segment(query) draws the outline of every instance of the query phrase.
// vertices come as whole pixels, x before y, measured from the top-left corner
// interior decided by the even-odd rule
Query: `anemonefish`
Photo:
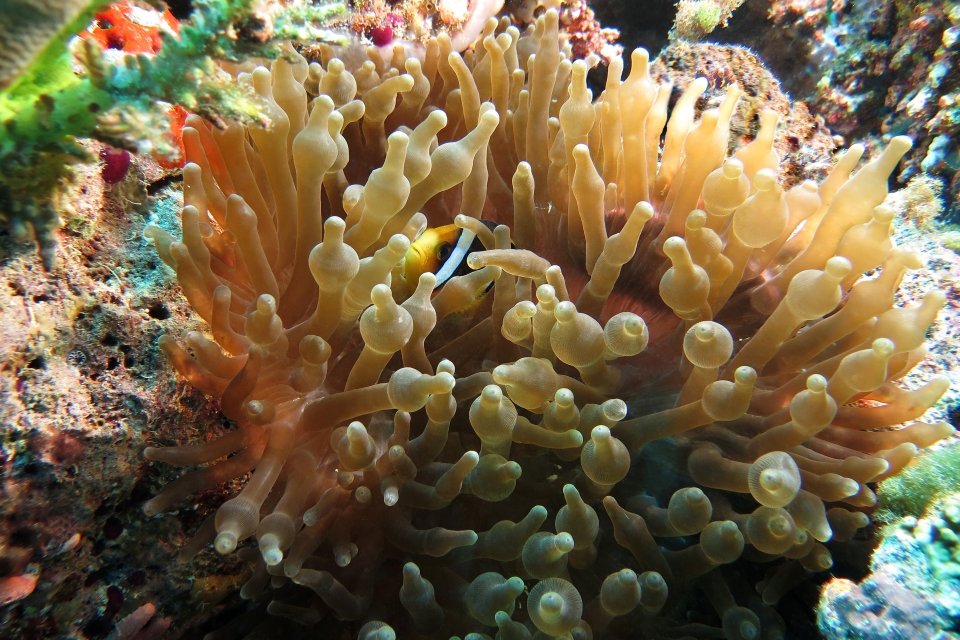
[[[404,259],[403,273],[408,289],[411,293],[416,289],[420,275],[427,272],[434,273],[437,279],[435,290],[441,287],[453,277],[464,275],[473,270],[467,265],[467,258],[472,252],[485,250],[483,245],[472,231],[452,225],[426,229],[411,245]],[[489,221],[481,221],[492,230],[496,225]]]

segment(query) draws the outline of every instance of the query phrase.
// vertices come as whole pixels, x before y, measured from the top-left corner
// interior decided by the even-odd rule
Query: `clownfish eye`
[[[452,251],[452,245],[445,242],[438,245],[436,252],[439,260],[444,261],[449,257]]]

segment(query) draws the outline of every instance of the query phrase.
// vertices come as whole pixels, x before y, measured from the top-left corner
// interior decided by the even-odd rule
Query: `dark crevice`
[[[168,175],[148,184],[146,188],[148,196],[153,196],[164,188],[174,183],[181,182],[182,180],[182,174],[178,173],[179,174]]]
[[[167,307],[162,303],[158,302],[150,306],[148,310],[148,315],[152,318],[159,320],[165,320],[171,318],[171,313]]]
[[[166,3],[170,10],[172,15],[179,20],[186,20],[189,18],[193,8],[191,0],[167,0]]]

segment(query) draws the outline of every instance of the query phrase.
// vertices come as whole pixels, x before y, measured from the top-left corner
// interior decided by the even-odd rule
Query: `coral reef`
[[[784,122],[775,129],[774,146],[780,159],[780,179],[786,189],[808,180],[822,180],[831,165],[836,142],[819,116],[813,116],[803,102],[791,101],[780,87],[780,83],[753,52],[743,47],[692,43],[677,41],[666,47],[652,65],[651,73],[660,82],[668,82],[681,91],[697,78],[707,79],[706,89],[694,105],[698,115],[705,109],[718,107],[723,100],[725,88],[733,82],[745,90],[731,120],[730,152],[753,141],[760,128],[762,111],[771,110],[779,114]]]
[[[648,50],[653,60],[670,42],[669,33],[673,26],[677,10],[675,0],[651,0],[644,2],[642,11],[636,11],[636,5],[615,0],[591,0],[590,5],[595,14],[596,19],[603,25],[616,28],[619,34],[618,43],[626,52],[640,46]],[[629,69],[629,56],[625,57],[625,69]],[[596,91],[604,84],[602,80],[598,86],[591,86]]]
[[[91,37],[97,40],[101,48],[118,50],[124,53],[143,54],[157,54],[162,46],[161,30],[175,36],[179,35],[179,23],[173,16],[169,9],[165,9],[163,13],[147,11],[124,2],[117,2],[94,14],[94,24],[87,30],[79,34],[81,38]]]
[[[858,584],[848,579],[836,579],[824,585],[819,612],[820,630],[827,638],[948,637],[941,629],[954,626],[948,620],[956,615],[956,605],[937,588],[922,548],[913,537],[912,532],[917,520],[944,498],[957,492],[957,442],[950,440],[919,457],[899,474],[885,479],[877,485],[878,509],[872,516],[875,522],[887,525],[881,528],[882,544],[873,557],[874,572]],[[898,211],[893,237],[898,245],[909,246],[926,257],[927,269],[907,272],[898,294],[898,305],[915,298],[931,286],[953,291],[960,272],[960,258],[944,247],[937,225],[923,223],[933,218],[941,204],[938,197],[930,197],[930,185],[938,182],[922,175],[913,178],[905,189],[890,194],[886,202]],[[951,388],[928,414],[928,418],[955,420],[954,414],[960,382],[955,372],[958,366],[954,346],[960,322],[955,294],[949,294],[949,303],[930,331],[931,354],[906,378],[909,386],[922,386],[936,377],[945,375],[951,379]],[[855,559],[864,555],[866,549],[847,549]],[[871,536],[858,544],[872,547],[877,541]],[[932,593],[935,605],[927,604]]]
[[[593,10],[585,0],[567,0],[560,3],[559,10],[561,28],[564,33],[568,35],[574,58],[586,58],[591,54],[597,55],[608,64],[612,58],[622,54],[622,47],[615,43],[619,37],[619,31],[613,28],[602,26],[597,19]]]
[[[720,35],[720,41],[744,43],[756,50],[785,83],[792,95],[809,103],[814,112],[822,114],[831,130],[850,139],[862,140],[871,150],[880,147],[885,139],[895,135],[910,135],[916,143],[896,175],[901,184],[924,171],[945,182],[948,203],[947,218],[955,221],[960,190],[960,157],[958,113],[960,83],[955,72],[960,29],[960,5],[955,2],[912,2],[885,0],[866,2],[814,0],[776,0],[771,3],[749,3],[731,19],[730,28]]]
[[[594,54],[608,62],[623,51],[615,42],[619,34],[616,29],[602,27],[586,0],[565,0],[558,2],[536,2],[532,0],[516,0],[505,3],[501,0],[405,0],[398,2],[388,2],[384,0],[357,0],[349,5],[352,10],[347,18],[334,24],[344,27],[359,38],[350,47],[337,49],[334,53],[350,64],[352,55],[361,50],[355,44],[372,44],[380,49],[382,58],[390,61],[394,47],[402,47],[405,55],[423,58],[425,52],[424,47],[429,39],[443,32],[450,37],[453,49],[462,52],[474,43],[488,19],[502,13],[510,18],[514,25],[522,29],[533,24],[535,14],[540,15],[546,5],[554,5],[560,16],[561,31],[572,48],[573,56],[578,59]],[[300,48],[300,52],[310,61],[324,61],[324,45],[308,45]]]
[[[619,37],[619,32],[616,28],[605,27],[598,21],[591,3],[586,0],[560,0],[556,1],[512,0],[505,3],[504,13],[510,16],[514,24],[522,29],[533,23],[536,17],[548,6],[558,10],[561,33],[571,45],[573,57],[577,59],[587,58],[591,53],[598,56],[607,63],[613,58],[622,54],[622,47],[615,43]]]
[[[926,268],[905,272],[897,297],[897,306],[903,306],[919,302],[925,291],[934,288],[944,291],[948,301],[928,332],[929,348],[928,357],[902,380],[907,386],[914,387],[925,385],[938,375],[950,378],[951,386],[941,399],[927,414],[930,419],[956,422],[956,408],[960,399],[960,358],[953,346],[960,337],[960,257],[950,246],[939,224],[924,224],[944,205],[929,186],[939,181],[921,175],[912,179],[905,188],[892,192],[884,203],[895,211],[892,237],[895,243],[923,255],[926,263]]]
[[[696,42],[704,39],[719,26],[726,27],[734,12],[739,6],[743,4],[744,0],[681,0],[677,4],[677,11],[674,26],[669,35],[672,40],[680,39],[689,42]]]
[[[141,236],[146,225],[154,223],[179,234],[182,197],[150,156],[132,156],[122,178],[112,185],[105,181],[97,164],[81,166],[76,181],[61,194],[58,206],[65,223],[59,232],[58,265],[47,273],[36,254],[17,245],[8,234],[0,234],[0,363],[0,423],[4,440],[0,456],[0,601],[18,589],[0,612],[0,636],[7,638],[105,638],[118,622],[149,602],[156,603],[156,618],[172,618],[182,628],[195,614],[202,620],[216,614],[233,581],[241,581],[243,566],[211,555],[185,566],[174,563],[175,549],[184,544],[202,519],[197,514],[221,502],[229,486],[206,492],[166,521],[145,521],[139,508],[155,487],[171,478],[142,460],[142,449],[159,428],[166,438],[184,441],[203,433],[212,438],[223,426],[217,407],[180,379],[166,364],[155,342],[166,327],[201,328],[174,279]],[[92,141],[80,141],[88,155],[98,157],[106,146]]]
[[[176,35],[158,30],[162,45],[155,55],[124,56],[117,62],[105,57],[96,37],[84,37],[79,53],[86,73],[74,74],[74,55],[67,46],[71,35],[84,31],[102,2],[74,3],[76,10],[51,13],[51,28],[25,38],[24,47],[36,52],[32,58],[12,52],[10,73],[19,71],[0,95],[0,119],[4,124],[4,136],[0,141],[0,214],[8,221],[15,237],[21,241],[35,238],[47,267],[52,267],[55,255],[53,230],[60,224],[53,202],[55,188],[70,177],[70,164],[89,159],[76,139],[88,136],[131,151],[176,154],[168,136],[155,134],[169,130],[169,105],[176,105],[214,120],[225,118],[259,119],[263,117],[261,106],[227,81],[212,59],[229,59],[241,55],[277,55],[279,42],[289,39],[342,39],[325,29],[329,20],[343,11],[342,4],[318,5],[295,3],[280,6],[275,12],[258,13],[250,0],[199,0],[194,3],[194,20]],[[44,24],[33,16],[46,4],[11,7],[12,16],[0,26],[17,30],[20,18],[33,24]],[[17,35],[4,35],[12,44],[19,44]],[[38,46],[41,35],[50,39]],[[158,109],[158,101],[168,105]]]
[[[844,580],[833,580],[824,587],[818,610],[818,619],[821,631],[827,640],[870,640],[884,638],[927,638],[942,640],[955,637],[954,630],[960,617],[960,553],[958,549],[960,526],[960,494],[953,493],[930,505],[921,518],[907,516],[885,528],[882,540],[871,560],[873,572],[859,584]]]
[[[933,236],[940,182],[923,174],[888,196],[886,176],[908,148],[903,138],[858,146],[832,157],[837,140],[746,49],[676,41],[653,65],[637,50],[630,66],[613,55],[604,95],[584,79],[608,40],[584,4],[575,0],[548,12],[512,1],[513,20],[478,21],[476,43],[409,27],[413,2],[382,4],[366,15],[392,16],[390,35],[358,21],[353,30],[385,48],[332,47],[302,30],[306,4],[266,2],[212,58],[275,53],[273,37],[288,38],[317,65],[288,52],[283,60],[225,64],[213,74],[244,112],[227,113],[213,94],[201,117],[144,94],[151,130],[123,134],[135,153],[79,138],[75,178],[46,203],[47,229],[63,224],[51,272],[0,231],[0,419],[4,436],[0,512],[0,637],[168,638],[293,637],[650,637],[814,637],[812,607],[820,582],[839,576],[825,591],[819,619],[827,637],[940,637],[955,621],[955,497],[950,497],[955,445],[911,459],[952,432],[946,407],[957,401],[958,259]],[[163,51],[175,28],[159,12],[117,3],[87,37],[103,45],[101,68],[127,68],[126,51]],[[859,584],[875,541],[867,523],[921,514],[885,531],[873,574]],[[436,251],[437,276],[410,269],[411,247]],[[40,48],[72,17],[67,12],[41,29]],[[198,14],[185,25],[219,38],[221,29]],[[436,227],[453,236],[462,265],[453,265]],[[13,47],[13,75],[28,67],[33,53]],[[254,19],[290,9],[288,24]],[[861,155],[875,158],[852,176]]]
[[[388,58],[394,45],[425,44],[429,38],[443,32],[450,36],[455,48],[462,51],[476,38],[487,19],[497,14],[503,5],[503,0],[402,0],[398,2],[388,2],[384,0],[354,0],[351,4],[351,11],[345,23],[353,33],[384,49]]]
[[[614,58],[604,94],[595,102],[586,84],[587,61],[572,61],[560,46],[559,13],[548,9],[526,33],[491,19],[472,50],[461,57],[445,34],[427,40],[425,59],[372,55],[356,70],[337,60],[282,59],[236,79],[265,102],[270,125],[232,121],[220,130],[191,115],[183,132],[187,158],[180,235],[154,225],[145,230],[206,329],[161,336],[157,343],[183,378],[219,402],[230,426],[215,439],[145,449],[148,460],[191,468],[143,506],[154,516],[229,480],[232,496],[205,520],[180,556],[187,560],[207,545],[251,563],[254,571],[239,593],[251,607],[215,637],[303,628],[364,637],[547,636],[606,637],[784,637],[785,624],[772,606],[847,554],[876,501],[871,483],[896,475],[924,448],[954,434],[946,422],[916,422],[948,389],[942,376],[910,391],[895,385],[925,360],[925,336],[948,296],[930,288],[917,306],[893,306],[903,274],[923,266],[919,253],[893,244],[887,180],[911,144],[900,136],[854,173],[864,147],[846,150],[821,180],[782,185],[776,131],[781,112],[745,101],[760,122],[747,145],[732,122],[745,89],[735,76],[720,84],[724,100],[696,116],[696,104],[712,77],[687,83],[668,118],[672,86],[650,78],[647,51],[634,50],[630,75],[621,81],[622,61]],[[465,259],[471,272],[445,280],[427,272],[407,283],[400,263],[425,228],[452,224],[484,246]],[[770,565],[752,601],[736,589],[756,563]]]

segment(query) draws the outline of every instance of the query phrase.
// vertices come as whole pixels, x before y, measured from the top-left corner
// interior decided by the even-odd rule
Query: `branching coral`
[[[918,308],[893,308],[895,290],[905,270],[920,266],[920,256],[891,245],[886,180],[911,143],[901,136],[851,176],[864,149],[851,146],[821,185],[805,182],[785,192],[778,182],[771,113],[755,141],[727,157],[730,121],[742,89],[730,84],[724,102],[695,120],[692,106],[704,83],[693,82],[668,119],[670,88],[649,78],[647,52],[634,50],[630,76],[621,81],[622,59],[613,60],[605,92],[595,101],[585,82],[589,65],[559,47],[558,14],[550,10],[524,33],[492,19],[472,51],[461,57],[443,34],[429,41],[424,62],[402,56],[351,71],[335,58],[312,64],[282,60],[236,79],[266,103],[270,127],[233,122],[221,130],[192,115],[185,130],[183,238],[150,227],[148,234],[210,332],[186,335],[189,352],[167,335],[159,344],[183,377],[219,402],[237,428],[206,444],[147,448],[147,459],[183,466],[204,465],[168,485],[144,507],[155,515],[204,488],[252,472],[243,488],[206,521],[184,556],[210,543],[222,554],[255,537],[257,546],[240,548],[255,570],[240,594],[260,605],[251,615],[276,615],[310,626],[328,615],[362,637],[528,637],[532,631],[579,637],[674,637],[684,635],[690,586],[699,586],[714,609],[697,635],[732,638],[782,637],[783,622],[770,607],[795,585],[831,566],[834,541],[848,540],[870,520],[861,512],[877,502],[869,483],[897,474],[923,448],[953,433],[950,425],[914,422],[942,393],[945,385],[910,392],[893,384],[924,358],[924,333],[946,299],[932,290]],[[438,286],[434,273],[404,282],[403,254],[424,229],[453,223],[476,235],[485,247],[466,258],[471,271]],[[719,566],[748,560],[777,563],[759,588],[764,604],[735,599]],[[880,277],[859,282],[857,275],[879,267]],[[475,218],[498,223],[493,233]]]

